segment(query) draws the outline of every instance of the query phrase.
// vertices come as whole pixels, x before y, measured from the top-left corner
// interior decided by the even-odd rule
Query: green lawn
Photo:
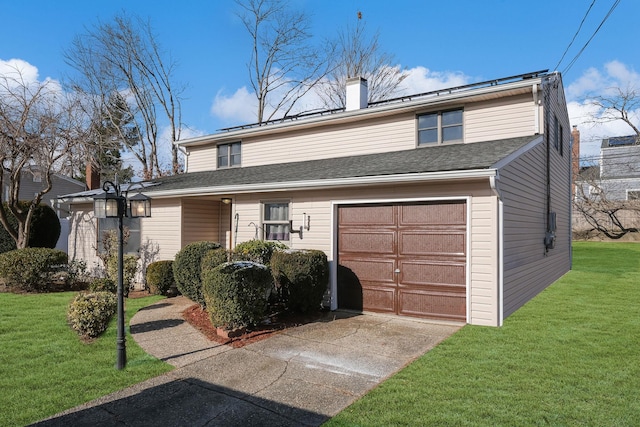
[[[368,394],[328,422],[326,426],[426,426],[430,425],[483,426],[640,426],[640,243],[578,243],[574,245],[574,269],[508,318],[502,328],[466,326],[453,336]]]
[[[128,366],[122,371],[115,370],[116,352],[116,333],[115,316],[105,334],[91,344],[82,343],[75,332],[70,329],[66,322],[67,306],[76,293],[60,293],[29,295],[0,294],[0,426],[13,426],[24,425],[171,370],[171,366],[149,356],[128,336],[127,343]],[[139,309],[160,299],[160,296],[126,300],[126,311],[127,321]]]

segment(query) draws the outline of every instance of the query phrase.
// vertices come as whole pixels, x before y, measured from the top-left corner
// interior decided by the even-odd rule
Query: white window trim
[[[216,169],[225,169],[239,167],[242,165],[242,145],[241,141],[236,141],[232,142],[219,144],[216,147]],[[240,162],[237,164],[231,164],[232,155],[231,151],[231,147],[236,144],[240,146]],[[220,147],[224,147],[223,146],[227,147],[228,152],[226,156],[227,164],[226,166],[220,166]]]
[[[279,242],[285,242],[287,243],[291,241],[291,230],[290,226],[291,222],[291,210],[292,212],[291,200],[281,199],[275,200],[265,200],[260,203],[261,207],[260,218],[261,227],[262,239],[266,241]],[[287,204],[287,220],[265,220],[265,212],[266,206],[273,204]],[[288,239],[277,240],[273,240],[267,239],[267,235],[266,228],[267,225],[273,225],[275,224],[285,224],[288,230],[287,233]]]
[[[441,145],[459,143],[464,142],[464,108],[460,107],[461,108],[455,108],[436,111],[428,111],[416,114],[416,147],[425,147],[437,145]],[[453,111],[462,111],[462,120],[460,124],[462,131],[462,138],[448,141],[443,141],[443,128],[454,126],[443,126],[442,121],[442,117],[443,113],[451,112]],[[438,133],[437,141],[432,143],[420,143],[420,137],[419,116],[432,115],[437,114],[437,135]]]

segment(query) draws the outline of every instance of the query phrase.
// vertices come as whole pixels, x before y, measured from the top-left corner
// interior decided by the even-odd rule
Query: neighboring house
[[[637,142],[638,138],[635,134],[630,136],[614,137],[603,139],[600,152],[599,165],[583,172],[583,179],[587,180],[590,192],[606,193],[607,200],[640,200],[640,146]]]
[[[640,227],[640,219],[635,205],[640,198],[640,146],[637,135],[610,137],[602,140],[598,165],[581,167],[576,183],[577,188],[575,199],[578,208],[574,214],[573,229],[578,232],[592,228],[585,220],[579,209],[582,203],[593,203],[602,202],[607,203],[609,207],[620,208],[617,216],[626,227]],[[607,218],[601,217],[599,221],[609,222]]]
[[[59,240],[56,248],[65,251],[67,250],[67,246],[69,229],[69,225],[66,218],[69,214],[69,207],[68,203],[59,203],[59,196],[84,190],[86,187],[84,183],[60,174],[52,174],[52,189],[42,197],[41,203],[47,204],[55,210],[61,222],[61,231]],[[45,188],[46,183],[41,171],[38,167],[34,166],[24,168],[22,174],[20,183],[19,200],[33,200],[36,194]],[[9,176],[5,171],[5,176],[3,180],[2,197],[2,201],[7,201],[9,197]]]
[[[152,198],[152,217],[139,220],[139,245],[158,259],[172,259],[183,246],[199,240],[214,240],[231,249],[240,242],[256,238],[281,241],[291,247],[324,250],[330,261],[331,275],[329,291],[330,309],[364,310],[399,315],[498,326],[508,316],[571,268],[571,157],[567,109],[560,75],[543,71],[432,92],[367,105],[367,84],[363,79],[349,79],[347,91],[347,105],[344,111],[301,115],[274,122],[225,129],[215,134],[190,139],[178,143],[187,155],[187,173],[157,180],[143,192]],[[98,235],[92,211],[92,192],[71,195],[73,219],[69,256],[95,261]]]
[[[68,206],[59,206],[57,203],[59,196],[66,194],[83,191],[86,187],[85,183],[56,173],[52,175],[52,190],[42,196],[42,203],[48,204],[57,212],[59,217],[65,217],[68,213]],[[46,182],[40,169],[34,165],[29,167],[25,167],[22,173],[20,184],[19,200],[33,200],[36,194],[45,188]],[[4,184],[2,190],[2,200],[5,201],[9,199],[9,176],[6,172],[3,180]]]

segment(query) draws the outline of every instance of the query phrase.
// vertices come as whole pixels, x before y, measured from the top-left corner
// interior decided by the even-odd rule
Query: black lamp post
[[[120,370],[124,368],[126,364],[126,345],[124,321],[123,260],[123,217],[127,216],[132,218],[145,217],[151,217],[151,207],[150,198],[140,193],[127,198],[130,187],[123,191],[117,180],[115,184],[110,181],[106,181],[102,188],[104,192],[94,197],[94,213],[96,218],[118,218],[118,272],[117,295],[117,340],[116,344],[117,356],[116,368]]]

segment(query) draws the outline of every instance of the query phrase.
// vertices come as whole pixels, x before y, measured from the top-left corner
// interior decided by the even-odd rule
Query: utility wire
[[[620,0],[616,0],[611,7],[607,14],[603,19],[592,35],[587,41],[580,51],[578,53],[572,60],[569,64],[562,72],[562,74],[566,74],[569,70],[575,63],[598,32],[603,25],[613,12],[620,2]]]
[[[557,70],[561,62],[562,62],[566,55],[579,33],[585,21],[596,1],[597,0],[593,0],[591,4],[585,14],[580,24],[571,41],[565,50],[562,56],[556,65],[553,69],[553,70]]]

